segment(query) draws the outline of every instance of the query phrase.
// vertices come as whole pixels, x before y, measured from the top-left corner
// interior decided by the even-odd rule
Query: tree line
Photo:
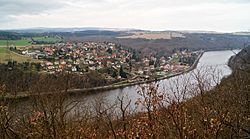
[[[61,138],[125,138],[179,138],[177,139],[212,138],[250,138],[250,122],[249,118],[250,112],[250,92],[249,83],[250,67],[243,70],[236,65],[231,76],[222,80],[221,83],[211,90],[206,89],[212,87],[210,82],[205,78],[213,72],[212,81],[218,83],[217,76],[214,71],[207,70],[194,72],[192,75],[198,84],[192,84],[189,80],[185,80],[181,85],[176,82],[172,83],[168,90],[159,91],[159,85],[155,83],[140,86],[137,92],[140,96],[135,104],[125,96],[118,96],[115,104],[111,104],[106,101],[104,97],[97,98],[92,101],[77,100],[71,100],[68,95],[64,90],[68,88],[70,84],[67,78],[60,83],[65,83],[54,90],[59,93],[48,96],[34,96],[29,101],[29,105],[14,105],[18,102],[5,100],[1,101],[0,114],[0,137],[4,139],[7,138],[50,138],[54,139]],[[3,97],[6,93],[6,86],[0,85],[0,92]],[[32,88],[29,92],[41,92],[40,88]],[[44,79],[43,85],[47,87],[52,83]],[[134,113],[139,109],[144,111]],[[133,109],[132,105],[138,106]]]

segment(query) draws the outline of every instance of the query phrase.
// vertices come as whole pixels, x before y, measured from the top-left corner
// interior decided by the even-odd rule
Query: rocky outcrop
[[[230,58],[229,62],[229,66],[234,70],[239,70],[250,71],[250,44],[249,46],[243,49],[237,54],[234,56]]]

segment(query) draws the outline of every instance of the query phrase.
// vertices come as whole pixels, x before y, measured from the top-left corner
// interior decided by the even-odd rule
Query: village
[[[82,75],[91,71],[99,72],[107,79],[120,81],[125,80],[131,82],[157,78],[166,76],[181,72],[189,69],[199,55],[199,51],[195,52],[184,50],[175,52],[169,57],[157,57],[153,55],[149,57],[145,57],[135,56],[136,54],[133,50],[125,48],[120,45],[114,43],[106,42],[101,43],[93,42],[80,42],[74,43],[69,42],[65,43],[56,43],[48,46],[34,47],[28,47],[24,49],[17,51],[19,54],[31,57],[40,61],[39,71],[46,73],[53,74],[65,72]]]

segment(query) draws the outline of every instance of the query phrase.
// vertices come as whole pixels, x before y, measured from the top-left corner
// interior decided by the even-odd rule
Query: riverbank
[[[118,89],[102,93],[107,95],[104,100],[95,98],[103,97],[101,92],[96,95],[90,95],[86,97],[82,95],[75,97],[66,96],[66,99],[59,99],[60,97],[53,95],[53,97],[36,101],[32,100],[24,102],[11,103],[3,113],[3,115],[11,114],[10,123],[16,124],[9,124],[11,129],[14,129],[16,135],[29,135],[34,138],[38,137],[37,130],[33,129],[45,130],[55,124],[56,133],[64,135],[65,131],[77,131],[78,136],[80,132],[82,137],[97,138],[110,137],[112,132],[117,133],[113,137],[121,138],[133,135],[137,135],[142,138],[152,138],[153,133],[159,138],[178,138],[179,126],[184,136],[191,138],[204,138],[202,137],[218,138],[223,137],[228,138],[233,137],[238,138],[239,134],[245,137],[243,129],[247,129],[250,121],[244,116],[248,110],[248,97],[246,97],[249,88],[247,89],[249,79],[246,73],[241,76],[247,80],[243,80],[232,75],[230,80],[223,82],[215,88],[207,92],[203,95],[197,95],[201,92],[196,89],[192,90],[192,94],[198,94],[189,98],[184,101],[171,101],[166,105],[161,105],[166,103],[165,99],[160,99],[155,103],[149,106],[167,106],[160,109],[153,109],[148,112],[141,109],[147,109],[143,104],[147,101],[147,97],[140,99],[142,107],[138,107],[134,102],[138,102],[138,95],[135,90],[136,86],[131,87],[135,91],[125,88],[122,91]],[[201,57],[195,70],[200,69],[200,65],[212,62],[217,66],[216,62],[221,60],[222,68],[230,57],[221,57],[226,53],[213,52],[216,54],[206,53]],[[120,94],[124,95],[131,94],[126,98],[118,103],[116,96]],[[99,136],[90,137],[85,135],[92,133]],[[152,123],[154,127],[152,131],[148,125]],[[180,76],[190,76],[191,72]],[[235,129],[241,132],[232,132],[232,128]],[[147,136],[141,136],[145,133],[151,133]],[[169,80],[165,80],[161,82],[168,83]],[[125,110],[125,116],[120,110]],[[60,125],[67,125],[62,129]],[[167,90],[162,93],[170,93]],[[97,113],[103,114],[100,116],[95,114]],[[127,126],[124,131],[123,125]],[[183,81],[177,84],[182,85]],[[53,129],[48,133],[53,133]],[[203,127],[204,123],[208,126]],[[176,116],[178,120],[176,124]],[[40,137],[44,137],[43,133]],[[228,127],[228,124],[233,125]],[[115,92],[120,91],[119,94]],[[62,113],[66,115],[61,116]],[[51,114],[53,117],[49,118]]]
[[[204,53],[204,51],[202,51],[198,56],[194,63],[193,64],[190,68],[184,71],[170,75],[158,78],[147,80],[142,81],[130,82],[118,85],[110,85],[106,86],[98,87],[87,89],[74,89],[67,91],[70,93],[76,93],[80,92],[79,93],[83,92],[104,91],[112,90],[114,89],[127,87],[137,85],[148,83],[155,82],[162,80],[167,79],[187,73],[193,70],[197,67],[198,64],[200,59]]]
[[[156,82],[162,80],[167,79],[187,73],[193,70],[197,67],[198,64],[200,59],[204,53],[204,51],[201,51],[197,58],[191,67],[184,71],[170,75],[158,78],[148,80],[131,82],[115,85],[113,84],[105,86],[96,87],[92,88],[78,89],[71,89],[67,90],[67,93],[70,95],[79,94],[86,93],[84,94],[96,93],[98,92],[111,90],[120,88],[120,89],[131,86],[143,84],[148,83]],[[55,93],[56,92],[51,92],[39,94],[36,94],[32,95],[28,93],[24,92],[21,93],[17,95],[8,95],[0,97],[0,100],[7,99],[27,99],[30,97],[40,95],[50,95]]]

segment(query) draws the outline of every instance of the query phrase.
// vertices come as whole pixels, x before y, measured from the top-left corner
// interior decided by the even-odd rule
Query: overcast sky
[[[98,27],[121,28],[133,28],[155,30],[201,30],[227,32],[242,31],[249,31],[250,27],[250,0],[0,0],[0,29],[22,28],[41,27]]]

